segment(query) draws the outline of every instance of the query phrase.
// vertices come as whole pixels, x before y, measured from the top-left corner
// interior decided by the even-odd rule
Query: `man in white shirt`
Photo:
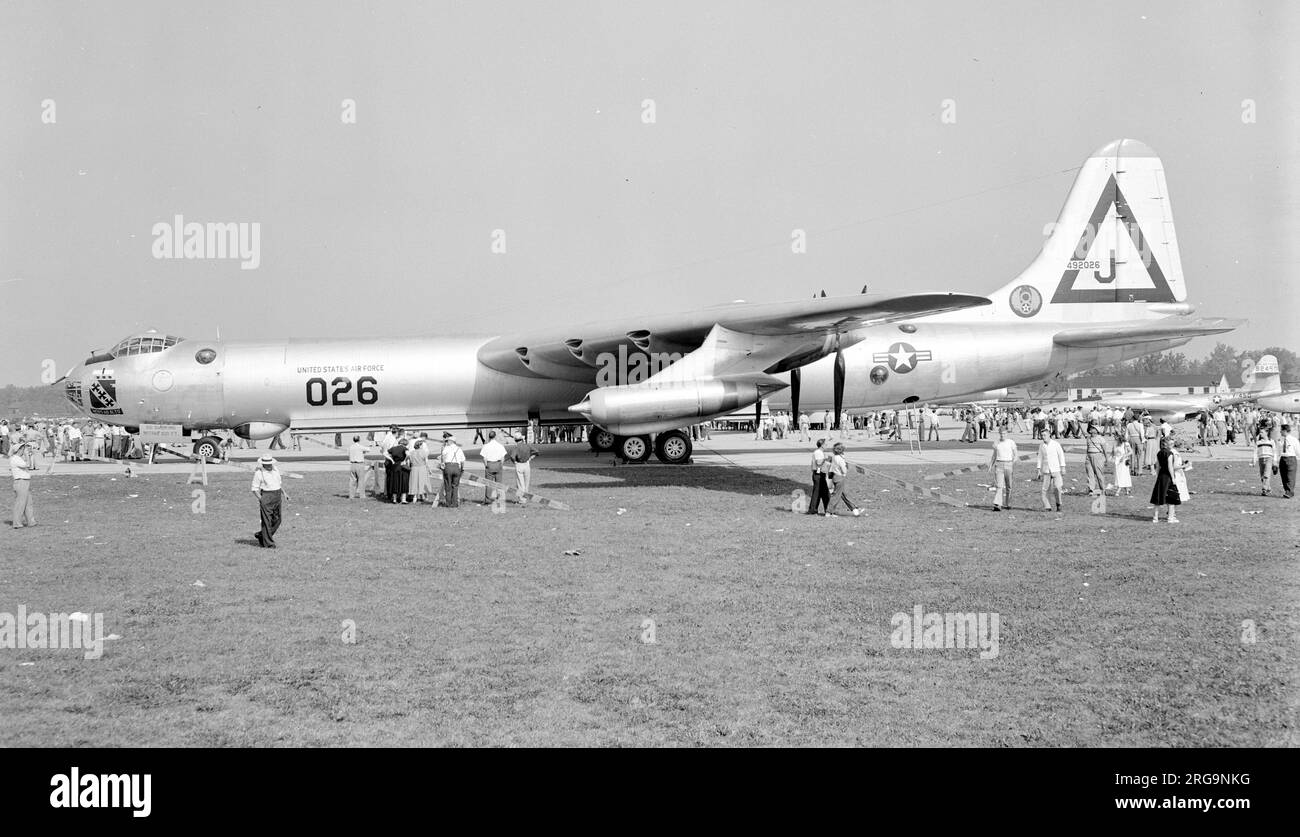
[[[1297,466],[1297,459],[1300,455],[1300,442],[1289,424],[1282,424],[1281,429],[1282,435],[1280,441],[1277,459],[1283,488],[1283,495],[1284,499],[1294,498]]]
[[[1212,419],[1216,426],[1216,430],[1217,440],[1219,444],[1227,444],[1227,413],[1221,406],[1212,413]]]
[[[21,529],[24,525],[37,526],[30,490],[31,481],[30,464],[26,456],[28,443],[22,442],[11,449],[9,459],[15,494],[12,523],[14,529]]]
[[[254,534],[260,546],[264,548],[278,548],[274,541],[274,536],[281,523],[282,487],[282,477],[276,466],[276,461],[268,454],[260,457],[258,461],[258,468],[254,472],[250,491],[258,496],[260,505],[261,529]]]
[[[450,432],[444,432],[442,438],[443,446],[439,458],[439,465],[443,475],[443,502],[447,508],[459,508],[459,484],[465,461],[464,452],[459,446]]]
[[[101,423],[97,423],[94,429],[93,436],[93,449],[92,456],[97,459],[105,458],[105,449],[106,427]]]
[[[1057,439],[1047,438],[1040,445],[1037,464],[1038,476],[1042,483],[1041,494],[1044,510],[1051,511],[1053,506],[1049,503],[1049,486],[1054,493],[1056,511],[1061,511],[1066,467],[1063,449]]]
[[[497,439],[497,432],[493,430],[488,432],[488,439],[481,449],[480,454],[485,466],[485,478],[490,481],[501,482],[503,463],[507,452],[505,447]],[[484,504],[490,504],[496,497],[497,489],[490,485],[485,488]]]
[[[926,436],[925,441],[939,441],[939,414],[934,408],[927,406],[923,413],[923,422],[926,428]]]
[[[349,487],[348,500],[353,499],[354,490],[357,499],[363,499],[364,495],[367,467],[366,460],[367,446],[362,444],[360,435],[354,435],[352,442],[348,449],[349,473]]]
[[[996,490],[994,500],[994,512],[1011,507],[1011,493],[1013,481],[1013,467],[1018,455],[1018,449],[1014,440],[1010,439],[1006,429],[999,429],[999,440],[994,443],[990,465],[994,475]]]
[[[827,455],[823,448],[825,438],[819,438],[816,443],[811,462],[812,480],[812,493],[806,513],[812,515],[823,513],[829,513],[830,492],[827,482],[827,474],[830,469],[827,465]]]

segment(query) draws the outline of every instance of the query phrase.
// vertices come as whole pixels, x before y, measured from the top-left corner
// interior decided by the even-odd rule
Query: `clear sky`
[[[1228,341],[1240,346],[1300,345],[1296,270],[1300,157],[1300,3],[640,2],[308,3],[4,3],[0,12],[0,383],[37,384],[45,357],[60,370],[140,329],[225,339],[498,332],[642,311],[660,313],[734,300],[769,301],[860,290],[993,292],[1032,260],[1084,157],[1114,137],[1135,137],[1153,146],[1164,159],[1189,292],[1202,314],[1250,318]],[[152,255],[154,224],[180,214],[189,221],[260,223],[260,267],[243,271],[236,260],[159,260]],[[790,252],[793,229],[807,230],[807,253]],[[341,120],[343,99],[355,100],[355,125]],[[955,100],[955,124],[943,123],[944,99]],[[497,229],[505,231],[505,254],[491,249]],[[1185,350],[1198,357],[1213,346],[1205,339]],[[1243,121],[1245,99],[1254,101],[1254,121]]]

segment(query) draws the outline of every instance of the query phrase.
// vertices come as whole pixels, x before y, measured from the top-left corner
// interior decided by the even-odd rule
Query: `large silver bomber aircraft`
[[[144,423],[182,425],[200,454],[216,453],[215,429],[230,429],[243,438],[265,439],[283,432],[346,432],[396,424],[408,428],[458,428],[589,421],[597,427],[591,444],[640,462],[654,452],[663,462],[685,462],[691,455],[690,437],[681,428],[767,400],[774,407],[841,411],[955,398],[1083,370],[1182,345],[1194,337],[1231,331],[1239,321],[1191,318],[1163,169],[1153,150],[1135,140],[1116,140],[1084,161],[1048,241],[1027,269],[989,297],[944,293],[826,297],[787,303],[731,304],[674,315],[638,316],[571,327],[548,326],[529,333],[479,338],[445,337],[243,341],[195,340],[151,334],[129,337],[107,352],[93,354],[60,381],[70,402],[97,419],[134,428]]]

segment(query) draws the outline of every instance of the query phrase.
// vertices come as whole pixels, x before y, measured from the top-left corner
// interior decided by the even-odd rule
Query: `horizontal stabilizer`
[[[1134,322],[1072,328],[1057,333],[1053,339],[1057,345],[1073,348],[1098,348],[1117,347],[1174,340],[1188,340],[1198,337],[1229,332],[1244,324],[1246,320],[1219,318],[1202,318],[1193,320],[1170,319],[1146,322]]]

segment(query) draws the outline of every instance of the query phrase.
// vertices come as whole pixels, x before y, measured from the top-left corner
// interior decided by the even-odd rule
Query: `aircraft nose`
[[[61,378],[53,383],[52,386],[62,386],[64,397],[77,408],[81,408],[83,404],[82,382],[85,370],[84,364],[76,364]]]

